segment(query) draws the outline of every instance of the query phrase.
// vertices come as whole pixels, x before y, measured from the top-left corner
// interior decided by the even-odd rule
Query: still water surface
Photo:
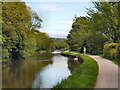
[[[35,54],[30,57],[29,57],[24,60],[17,60],[11,61],[11,60],[5,64],[3,64],[2,79],[2,84],[3,88],[51,88],[55,86],[58,82],[61,82],[61,80],[66,79],[71,73],[79,64],[78,62],[73,60],[73,58],[71,58],[65,57],[59,54],[61,52],[56,51],[55,52],[47,54],[46,53],[42,54],[38,53]]]

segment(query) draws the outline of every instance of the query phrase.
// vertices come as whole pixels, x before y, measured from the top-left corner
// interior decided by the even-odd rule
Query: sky
[[[46,32],[50,37],[61,38],[66,38],[69,33],[70,29],[71,31],[72,22],[73,24],[73,19],[75,16],[76,15],[78,17],[82,16],[86,16],[87,15],[86,8],[93,8],[94,6],[91,1],[83,2],[83,1],[81,2],[26,2],[27,5],[30,6],[33,11],[37,12],[39,16],[42,20],[42,28],[38,29],[39,30],[42,32]]]

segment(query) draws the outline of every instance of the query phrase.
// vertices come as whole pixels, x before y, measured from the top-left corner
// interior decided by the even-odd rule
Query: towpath
[[[115,64],[111,61],[103,58],[99,56],[93,55],[87,55],[97,61],[99,66],[99,73],[97,79],[96,84],[94,88],[94,89],[97,88],[118,88],[118,75],[119,77],[118,72],[118,67],[119,69],[118,65]]]

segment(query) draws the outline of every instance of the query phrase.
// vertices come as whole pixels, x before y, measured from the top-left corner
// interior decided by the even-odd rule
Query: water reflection
[[[56,54],[58,54],[62,52],[59,50],[57,50],[51,53]]]
[[[38,62],[38,60],[45,60],[49,58],[52,58],[52,56],[47,56],[47,58],[45,54],[40,54],[38,53],[30,57],[26,58],[26,60],[20,60],[10,61],[3,65],[2,66],[3,70],[2,71],[2,87],[5,88],[32,88],[32,83],[35,77],[35,73],[39,71],[44,67],[47,65],[53,63],[51,62]]]
[[[59,82],[61,82],[61,80],[67,78],[70,74],[71,76],[71,70],[72,72],[77,65],[78,65],[77,62],[73,61],[73,58],[71,58],[65,57],[59,54],[44,53],[44,54],[37,53],[32,56],[25,59],[27,60],[14,60],[16,61],[10,60],[5,64],[2,65],[2,87],[5,88],[48,88],[52,87],[58,83]]]
[[[73,72],[74,68],[75,69],[80,65],[79,61],[75,60],[74,62],[73,58],[70,57],[68,61],[68,67],[71,72]]]
[[[52,87],[58,83],[59,82],[61,82],[61,80],[67,78],[70,74],[71,76],[71,73],[69,69],[68,68],[68,63],[67,65],[68,59],[69,58],[59,55],[55,56],[54,56],[52,60],[54,61],[52,62],[54,63],[50,64],[42,69],[42,71],[36,74],[36,78],[34,82],[33,83],[33,88],[48,88]]]

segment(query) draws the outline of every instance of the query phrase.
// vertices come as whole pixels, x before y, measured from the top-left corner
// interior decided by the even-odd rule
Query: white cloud
[[[38,12],[39,16],[41,17],[43,21],[42,24],[43,28],[41,29],[40,30],[40,31],[48,33],[50,37],[64,37],[64,38],[69,34],[69,30],[70,30],[72,25],[74,16],[75,14],[80,15],[85,13],[81,11],[83,10],[84,11],[83,7],[87,5],[86,3],[73,3],[75,2],[71,3],[58,3],[50,2],[52,3],[48,2],[50,3],[32,3],[26,5],[29,6],[35,11]]]
[[[67,38],[65,37],[69,34],[69,30],[68,32],[69,28],[68,30],[47,30],[41,31],[46,33],[51,37],[63,38]]]
[[[65,29],[64,31],[62,30],[55,30],[57,31],[53,30],[54,31],[50,30],[45,31],[43,32],[48,32],[46,33],[55,35],[62,34],[68,34],[68,33]]]

